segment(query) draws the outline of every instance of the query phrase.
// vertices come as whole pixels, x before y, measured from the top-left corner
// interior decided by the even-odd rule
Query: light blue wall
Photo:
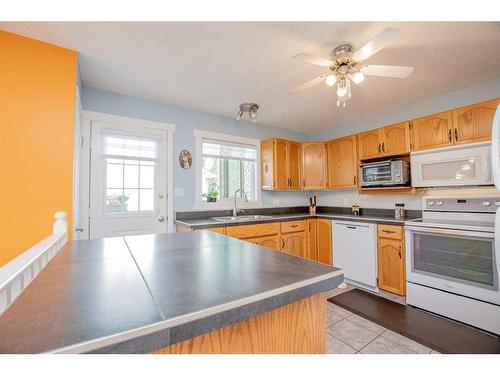
[[[303,141],[307,138],[302,134],[298,133],[244,121],[237,121],[231,118],[193,111],[169,105],[99,90],[84,86],[81,95],[83,109],[92,111],[173,124],[177,127],[174,136],[174,162],[173,181],[174,187],[184,188],[184,198],[174,198],[174,210],[192,210],[195,194],[195,184],[194,167],[188,170],[182,169],[176,161],[180,151],[184,149],[194,152],[194,141],[193,130],[197,129],[259,139],[278,137],[299,141]],[[279,200],[279,206],[308,205],[308,194],[301,192],[262,192],[262,199],[265,206],[272,206],[275,200]]]

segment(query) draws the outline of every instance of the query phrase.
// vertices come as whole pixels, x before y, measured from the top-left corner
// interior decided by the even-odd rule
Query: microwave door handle
[[[500,104],[499,104],[495,113],[492,126],[492,135],[491,158],[491,162],[493,174],[493,178],[494,184],[497,189],[500,189]]]

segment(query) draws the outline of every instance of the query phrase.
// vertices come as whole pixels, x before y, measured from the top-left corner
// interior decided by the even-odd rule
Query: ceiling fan
[[[290,91],[288,95],[294,95],[302,91],[318,84],[324,81],[329,86],[333,86],[337,83],[337,106],[346,106],[346,102],[351,98],[351,81],[357,84],[361,83],[366,75],[378,76],[394,78],[407,78],[413,71],[415,67],[407,66],[369,65],[363,64],[363,61],[367,59],[392,43],[404,34],[400,31],[393,28],[386,28],[378,34],[375,38],[368,42],[361,48],[354,52],[354,46],[349,43],[343,43],[332,50],[329,58],[319,57],[303,53],[298,54],[292,57],[292,59],[317,65],[329,68],[331,72],[320,76]]]

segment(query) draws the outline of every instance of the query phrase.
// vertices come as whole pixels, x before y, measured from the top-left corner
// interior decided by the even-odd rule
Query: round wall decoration
[[[187,169],[191,168],[192,162],[192,158],[191,153],[187,150],[182,150],[179,155],[179,162],[180,166],[184,169]]]

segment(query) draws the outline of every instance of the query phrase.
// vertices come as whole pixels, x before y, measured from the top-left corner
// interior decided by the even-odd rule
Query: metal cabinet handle
[[[382,230],[382,232],[392,234],[397,233],[394,231],[386,230]]]
[[[357,176],[354,176],[354,180],[353,178],[354,182],[354,185],[357,185]]]
[[[458,141],[458,129],[456,128],[454,129],[455,141]]]
[[[289,226],[292,228],[296,228],[299,226],[297,224],[293,224]]]
[[[401,253],[402,249],[401,245],[399,245],[398,253],[399,255],[400,260],[402,257]]]
[[[382,145],[382,151],[385,152],[385,142],[383,142]]]
[[[381,145],[379,142],[378,148],[378,152],[380,155],[381,151]]]
[[[285,246],[285,241],[286,240],[282,239],[282,248],[286,247]]]
[[[452,132],[450,128],[448,131],[448,137],[450,144],[452,141]]]

